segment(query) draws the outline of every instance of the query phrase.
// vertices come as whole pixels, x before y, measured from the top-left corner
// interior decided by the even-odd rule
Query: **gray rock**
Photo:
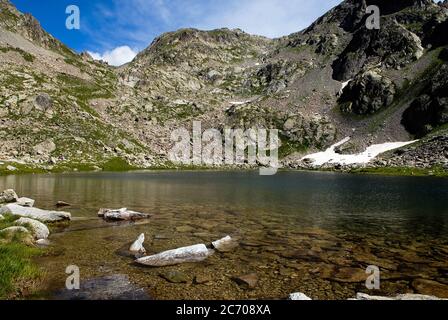
[[[138,238],[131,246],[129,250],[133,253],[138,254],[144,254],[146,253],[146,249],[144,248],[143,244],[145,240],[145,235],[142,233]]]
[[[56,150],[56,146],[53,140],[52,139],[48,139],[44,141],[33,147],[34,152],[39,155],[46,155],[50,154]]]
[[[53,103],[51,98],[48,94],[44,93],[43,93],[36,96],[34,104],[36,108],[37,109],[45,112],[50,109],[52,108]]]
[[[24,197],[20,197],[15,204],[25,207],[33,207],[35,202],[35,200],[28,198]]]
[[[80,290],[68,290],[66,289],[56,292],[54,298],[57,300],[149,300],[151,299],[143,288],[139,288],[131,283],[126,275],[117,274],[83,281],[80,283],[81,287]]]
[[[294,293],[290,294],[288,300],[303,301],[307,301],[312,300],[312,299],[303,293],[297,292],[299,293]]]
[[[36,208],[30,208],[24,207],[14,204],[9,204],[0,208],[0,214],[10,214],[16,216],[24,217],[34,219],[43,222],[54,222],[66,220],[71,220],[71,214],[66,212],[56,211],[49,211]]]
[[[13,227],[9,227],[2,230],[0,230],[0,233],[31,233],[25,227],[19,226],[11,226]]]
[[[14,190],[10,189],[9,189],[0,193],[0,203],[10,203],[17,202],[18,198],[18,197]]]
[[[434,296],[423,295],[417,294],[402,294],[395,297],[374,296],[371,296],[367,294],[361,293],[357,293],[356,299],[354,300],[409,300],[445,300]]]
[[[17,171],[18,169],[16,167],[9,165],[5,168],[9,171]]]
[[[21,226],[25,226],[29,225],[36,240],[38,240],[47,239],[50,233],[48,227],[44,224],[36,220],[28,218],[21,218],[14,222],[16,224]]]
[[[156,267],[175,265],[185,263],[195,262],[199,262],[203,261],[208,258],[211,253],[204,244],[199,244],[197,245],[189,246],[167,251],[154,255],[141,258],[136,260],[136,263],[147,266]]]
[[[147,219],[151,217],[151,215],[143,213],[141,213],[129,210],[126,208],[116,210],[112,209],[102,209],[98,212],[98,216],[103,218],[108,221],[126,221],[143,219]]]
[[[233,250],[237,245],[237,243],[229,236],[227,236],[219,240],[212,242],[212,246],[218,251],[223,252],[227,252]]]
[[[161,275],[159,276],[171,283],[187,283],[191,280],[183,273],[178,271],[169,271],[158,274]]]

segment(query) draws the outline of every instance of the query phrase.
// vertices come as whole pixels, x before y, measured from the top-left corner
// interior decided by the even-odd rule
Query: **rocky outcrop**
[[[36,220],[27,218],[20,218],[14,222],[15,224],[26,227],[29,226],[36,240],[38,240],[47,239],[50,233],[48,227],[44,224]]]
[[[140,258],[136,260],[136,263],[139,264],[152,267],[160,267],[180,264],[185,263],[199,262],[203,261],[208,258],[211,252],[204,244],[200,244],[192,246],[179,248],[178,249],[166,251],[155,255]]]
[[[448,123],[448,64],[444,64],[431,80],[427,87],[424,91],[422,95],[412,102],[411,106],[404,112],[402,122],[403,124],[409,132],[418,136],[423,136],[430,132],[435,128],[444,124]]]
[[[399,24],[394,20],[385,20],[379,30],[370,30],[364,27],[360,28],[354,33],[353,38],[345,50],[333,64],[333,79],[343,81],[353,78],[366,67],[375,65],[380,63],[387,68],[400,68],[420,58],[423,54],[423,50],[420,39],[414,34]]]
[[[102,209],[98,212],[98,216],[103,218],[107,221],[130,221],[134,220],[147,219],[151,217],[151,215],[143,213],[133,211],[126,209],[128,208],[123,208],[121,209]]]
[[[71,220],[71,214],[66,212],[56,211],[51,211],[43,210],[36,208],[30,208],[24,207],[14,204],[9,204],[0,208],[0,214],[6,214],[33,219],[43,222],[56,222],[60,221]]]
[[[395,87],[392,81],[386,77],[382,76],[375,71],[371,70],[357,76],[344,88],[341,96],[338,101],[341,106],[341,110],[346,113],[352,113],[360,115],[372,114],[380,110],[380,109],[388,107],[394,101],[394,97],[396,92]]]

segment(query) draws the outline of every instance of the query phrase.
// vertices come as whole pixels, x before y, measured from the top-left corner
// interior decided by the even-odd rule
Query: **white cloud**
[[[132,49],[128,46],[121,46],[112,50],[102,53],[92,52],[88,52],[92,57],[93,59],[98,60],[103,60],[114,66],[120,66],[133,60],[138,53]]]

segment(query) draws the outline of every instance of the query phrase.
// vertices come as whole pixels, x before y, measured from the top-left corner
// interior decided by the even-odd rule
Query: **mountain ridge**
[[[302,159],[304,155],[324,149],[348,136],[353,137],[339,152],[360,152],[371,144],[395,141],[409,141],[415,138],[416,131],[408,131],[411,123],[429,108],[433,114],[417,126],[427,129],[421,137],[437,132],[445,136],[446,112],[446,78],[444,53],[448,44],[443,28],[447,22],[448,11],[442,2],[401,0],[385,7],[387,14],[381,17],[382,29],[371,31],[364,27],[366,5],[374,4],[384,6],[387,1],[344,1],[321,17],[308,28],[284,37],[273,39],[247,34],[240,30],[219,29],[206,31],[189,28],[166,33],[158,37],[129,64],[116,68],[94,61],[86,54],[78,55],[43,30],[32,16],[20,14],[7,0],[1,0],[0,5],[9,10],[14,18],[0,22],[0,52],[2,63],[0,118],[3,131],[0,158],[4,162],[46,170],[105,169],[116,166],[147,168],[173,166],[167,158],[172,130],[179,127],[191,128],[193,119],[201,121],[204,128],[239,128],[264,127],[280,129],[282,164],[286,167],[309,167]],[[425,167],[446,166],[447,161],[437,155],[437,161],[428,160],[408,165]],[[431,84],[432,78],[440,80]]]

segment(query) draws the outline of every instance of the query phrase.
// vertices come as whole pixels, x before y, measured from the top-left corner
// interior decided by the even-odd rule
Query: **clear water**
[[[82,280],[114,274],[127,274],[135,285],[144,289],[156,299],[282,299],[292,292],[302,291],[315,299],[352,299],[357,292],[391,295],[406,293],[422,293],[448,297],[448,179],[407,177],[364,176],[327,173],[283,172],[271,177],[262,177],[256,172],[133,172],[129,173],[93,173],[9,176],[0,178],[0,189],[13,188],[20,195],[36,199],[36,206],[45,209],[54,209],[55,202],[62,200],[73,204],[65,210],[71,212],[74,219],[69,226],[53,227],[51,238],[53,254],[39,259],[38,263],[46,270],[46,277],[42,287],[43,297],[51,298],[54,291],[64,287],[66,277],[65,268],[70,265],[76,265],[80,268]],[[149,254],[198,243],[209,243],[229,234],[238,240],[239,246],[230,253],[216,253],[204,262],[163,268],[144,268],[134,265],[133,259],[123,254],[124,249],[141,233],[145,233],[147,240],[145,246]],[[155,214],[151,220],[134,223],[106,223],[97,217],[98,208],[125,208]],[[365,268],[370,265],[377,265],[381,271],[381,290],[368,291],[365,287]],[[256,287],[251,290],[240,287],[232,277],[256,272],[258,279]],[[181,271],[190,281],[185,284],[171,284],[159,276],[169,270]],[[197,285],[193,280],[196,275],[210,280],[207,284]]]

